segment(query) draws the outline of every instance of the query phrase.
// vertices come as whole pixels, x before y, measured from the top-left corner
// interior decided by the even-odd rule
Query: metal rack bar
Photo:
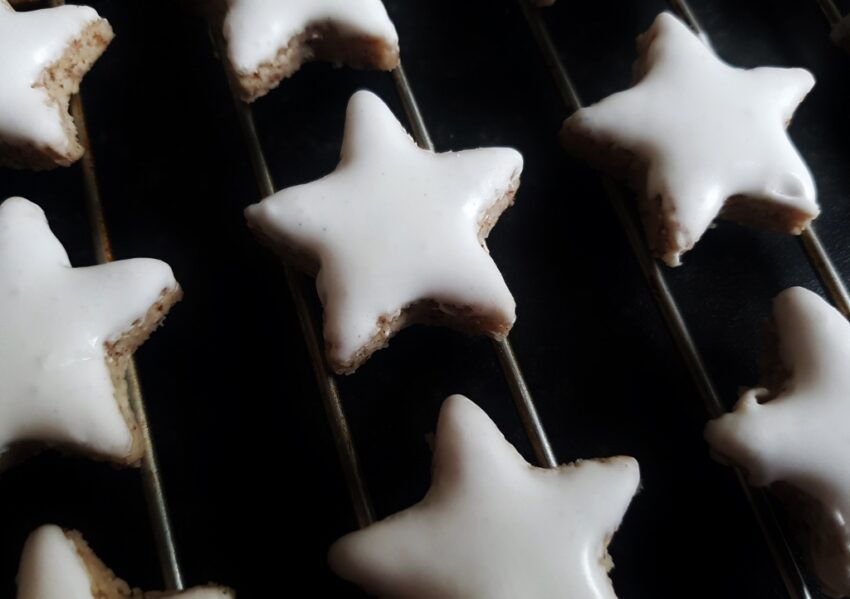
[[[550,468],[556,468],[558,463],[533,399],[510,341],[506,338],[502,340],[491,340],[497,355],[537,460],[540,464]],[[400,62],[398,67],[392,72],[397,91],[413,130],[415,139],[420,146],[431,151],[435,149],[414,93],[402,64]]]
[[[284,271],[311,361],[322,400],[359,526],[363,528],[375,520],[373,507],[361,471],[357,454],[336,381],[325,360],[319,327],[308,303],[304,276],[285,264]],[[246,143],[260,195],[264,198],[272,195],[276,192],[271,173],[261,146],[251,108],[241,100],[229,69],[225,68],[236,114]],[[211,31],[211,36],[218,55],[224,60],[226,49],[221,35]]]
[[[836,3],[832,0],[816,0],[817,3],[832,27],[836,25],[842,20],[843,16],[841,11]]]
[[[813,224],[808,227],[799,237],[803,248],[812,266],[827,290],[833,302],[846,318],[850,318],[850,295],[838,271],[822,243]],[[704,40],[708,43],[708,36],[700,25],[693,11],[686,0],[667,0],[671,7],[688,26]],[[836,5],[830,0],[817,0],[829,19],[833,11],[841,18]]]
[[[712,418],[720,416],[725,410],[702,358],[663,273],[657,262],[651,255],[644,239],[641,227],[633,211],[627,207],[622,187],[603,177],[603,186],[650,288],[651,292],[692,377],[707,410]],[[764,491],[749,486],[743,473],[736,468],[737,478],[761,529],[789,596],[795,599],[810,599],[811,595],[787,541]],[[557,50],[539,9],[526,0],[518,0],[522,12],[550,70],[556,86],[570,110],[578,110],[583,104]]]
[[[184,586],[161,475],[154,443],[148,421],[147,411],[135,362],[132,358],[126,374],[129,402],[134,412],[140,429],[145,452],[141,465],[141,472],[146,500],[151,520],[165,586],[169,590],[182,590]],[[92,228],[93,241],[97,261],[102,264],[114,260],[97,178],[97,173],[81,97],[78,93],[71,101],[71,113],[78,130],[79,141],[85,150],[81,163],[86,199],[86,206]],[[54,6],[63,4],[63,0],[52,0]]]

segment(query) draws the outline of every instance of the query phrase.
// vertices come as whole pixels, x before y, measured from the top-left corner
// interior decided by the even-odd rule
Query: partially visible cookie
[[[9,451],[34,444],[68,448],[122,464],[136,464],[143,456],[142,436],[128,401],[125,375],[131,355],[161,323],[169,309],[183,295],[169,266],[159,260],[135,259],[82,268],[72,268],[64,248],[50,230],[43,210],[23,198],[11,198],[0,204],[0,388],[0,467],[15,454]]]
[[[799,235],[819,213],[813,177],[785,131],[796,108],[814,85],[814,78],[807,70],[766,67],[747,70],[728,66],[688,27],[671,14],[662,13],[637,43],[640,56],[635,66],[636,85],[579,110],[565,121],[561,139],[569,150],[594,165],[626,180],[639,194],[640,210],[651,252],[671,266],[679,265],[682,254],[693,247],[717,217]]]
[[[114,37],[109,22],[99,17],[94,9],[83,6],[63,6],[17,13],[6,0],[0,1],[0,126],[0,166],[41,170],[70,165],[81,157],[84,151],[77,139],[76,129],[68,110],[70,97],[78,91],[81,80]]]
[[[180,592],[146,593],[130,588],[128,584],[113,573],[92,551],[79,532],[65,531],[55,525],[46,525],[37,529],[28,537],[23,550],[17,578],[17,599],[131,599],[178,599],[235,599],[235,593],[229,589],[214,585],[199,587]]]
[[[532,467],[520,456],[481,409],[463,396],[452,396],[444,402],[437,427],[432,486],[423,500],[416,505],[337,541],[328,552],[332,571],[381,598],[404,599],[617,599],[608,573],[614,564],[606,550],[640,484],[639,464],[630,456],[580,461],[550,470]]]
[[[285,189],[246,210],[246,219],[258,238],[294,265],[317,275],[317,289],[325,311],[324,335],[329,365],[338,373],[352,373],[399,330],[413,323],[448,325],[467,332],[505,338],[515,321],[515,302],[484,242],[503,211],[513,203],[523,165],[522,155],[510,148],[483,148],[458,152],[436,153],[418,147],[385,104],[371,92],[360,91],[349,101],[341,160],[335,171],[316,181]]]
[[[398,35],[380,0],[217,0],[220,10],[216,19],[222,23],[229,65],[245,102],[252,102],[276,87],[282,80],[291,76],[307,61],[323,60],[359,68],[393,70],[399,63]]]
[[[774,301],[770,340],[762,375],[762,387],[746,391],[731,413],[709,423],[706,429],[706,437],[714,454],[747,470],[751,484],[759,486],[770,485],[786,503],[800,526],[800,531],[816,573],[826,591],[834,597],[850,596],[850,432],[850,323],[835,309],[816,294],[799,287],[785,290]]]

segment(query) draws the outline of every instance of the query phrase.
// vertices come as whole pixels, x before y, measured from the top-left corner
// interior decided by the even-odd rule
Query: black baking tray
[[[243,223],[242,209],[260,199],[223,73],[203,22],[165,0],[92,0],[90,4],[111,21],[119,36],[82,85],[108,225],[117,257],[153,256],[170,262],[187,295],[137,356],[186,583],[216,581],[236,587],[242,599],[287,595],[309,587],[311,596],[360,597],[362,593],[335,578],[325,566],[325,549],[334,539],[355,528],[355,520],[281,266],[254,241]],[[386,5],[399,30],[405,66],[438,150],[508,144],[524,153],[526,164],[518,199],[493,231],[488,244],[519,304],[512,340],[559,461],[627,453],[639,459],[644,483],[612,545],[615,586],[620,598],[688,596],[778,598],[787,596],[774,563],[732,471],[711,461],[701,435],[707,414],[642,277],[596,174],[564,155],[555,136],[566,113],[515,0],[388,0]],[[443,397],[459,391],[478,402],[529,460],[532,452],[489,341],[440,329],[413,327],[340,385],[367,485],[379,518],[409,506],[425,495],[430,475],[429,436]],[[737,66],[801,66],[812,70],[819,82],[796,116],[790,132],[815,174],[824,211],[816,226],[842,276],[850,273],[847,233],[850,183],[850,62],[828,39],[828,27],[814,0],[693,0],[691,4],[721,56]],[[793,284],[824,292],[795,238],[720,223],[685,258],[684,267],[664,270],[725,404],[732,406],[740,386],[756,383],[762,324],[775,294]],[[163,586],[139,472],[47,452],[0,475],[0,596],[12,596],[21,544],[32,529],[46,521],[80,529],[105,561],[130,583],[152,589]],[[278,187],[305,182],[329,172],[337,162],[347,100],[359,88],[373,89],[405,121],[390,75],[313,64],[254,105],[260,136]],[[666,5],[663,1],[562,0],[544,13],[566,65],[587,103],[629,85],[635,38]],[[23,195],[42,206],[76,266],[95,262],[79,167],[44,173],[0,171],[0,197]]]

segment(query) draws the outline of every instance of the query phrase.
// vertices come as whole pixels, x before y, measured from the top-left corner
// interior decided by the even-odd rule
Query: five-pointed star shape
[[[116,578],[91,550],[77,531],[64,531],[56,525],[45,525],[32,532],[24,546],[17,578],[18,590],[17,599],[116,599],[120,597],[136,597],[142,599],[142,595],[132,591],[123,580]],[[215,586],[203,586],[179,592],[169,592],[154,595],[161,599],[234,599],[234,593],[226,588]]]
[[[551,470],[532,467],[512,447],[482,410],[463,396],[453,396],[446,400],[438,422],[432,488],[419,504],[339,540],[328,552],[332,570],[380,597],[407,599],[613,599],[615,595],[606,571],[612,566],[605,547],[618,527],[639,484],[639,469],[635,459],[622,457],[578,462]]]
[[[427,320],[406,309],[427,302],[460,325],[468,314],[466,328],[498,337],[505,336],[515,320],[515,303],[483,240],[516,191],[523,162],[519,152],[506,148],[487,148],[438,154],[418,147],[384,103],[371,92],[360,91],[349,101],[341,161],[336,170],[320,180],[283,190],[245,211],[250,226],[285,255],[318,267],[317,288],[325,310],[325,337],[330,365],[338,372],[350,372],[372,352],[409,320]]]
[[[786,133],[786,128],[797,106],[815,84],[812,75],[806,70],[764,67],[747,70],[733,67],[721,61],[705,43],[674,16],[664,12],[638,41],[641,57],[635,70],[641,74],[636,86],[608,97],[594,105],[579,110],[566,121],[562,135],[567,146],[584,155],[588,144],[598,147],[588,156],[604,168],[623,162],[622,149],[634,155],[632,168],[646,168],[646,176],[630,173],[632,183],[639,182],[647,234],[654,253],[671,265],[679,265],[681,254],[692,248],[718,215],[799,234],[819,212],[812,175]]]
[[[72,268],[66,252],[49,227],[43,210],[23,198],[11,198],[0,204],[0,378],[0,454],[13,444],[26,441],[73,446],[86,452],[124,462],[133,462],[141,457],[141,445],[134,442],[134,432],[128,425],[133,416],[118,405],[105,345],[118,341],[124,333],[132,329],[166,293],[180,293],[170,268],[163,261],[144,259],[125,260],[87,268]]]
[[[802,288],[790,288],[775,298],[773,314],[778,340],[778,359],[782,369],[790,378],[778,389],[753,389],[746,392],[731,413],[709,423],[706,429],[706,437],[714,452],[744,468],[753,484],[762,486],[781,481],[791,484],[819,502],[824,515],[810,523],[820,541],[812,547],[816,569],[825,586],[841,596],[850,594],[850,432],[850,323],[836,310],[816,294]]]
[[[63,57],[72,41],[82,37],[84,30],[99,19],[98,15],[91,7],[63,6],[17,13],[5,0],[0,1],[0,111],[0,139],[20,144],[32,144],[48,150],[59,164],[67,164],[82,153],[82,149],[67,129],[73,129],[73,123],[65,111],[67,107],[50,97],[43,81],[46,72]],[[76,71],[67,79],[72,80],[83,75]],[[103,35],[111,35],[111,31],[105,23]]]

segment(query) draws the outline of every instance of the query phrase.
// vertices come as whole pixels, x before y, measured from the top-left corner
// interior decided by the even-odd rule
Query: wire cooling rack
[[[313,281],[284,266],[285,275],[312,366],[317,389],[326,414],[357,524],[367,526],[380,512],[373,504],[353,431],[337,379],[330,372],[324,361],[318,316],[311,287]],[[650,257],[628,193],[607,179],[601,184],[659,311],[709,416],[714,417],[726,411],[729,401],[710,374],[688,322],[667,279],[666,270]],[[183,579],[161,477],[136,368],[132,366],[129,375],[131,400],[143,430],[147,454],[141,472],[165,585],[170,589],[183,589]],[[749,488],[739,471],[736,478],[766,541],[787,596],[794,598],[819,597],[794,545],[781,514],[777,517],[775,504],[763,491]],[[584,455],[558,456],[544,425],[544,419],[523,373],[523,356],[515,351],[510,341],[493,342],[493,351],[513,400],[528,442],[538,464],[549,467]],[[550,13],[522,0],[514,16],[522,15],[540,51],[539,59],[546,65],[567,112],[582,106],[581,96],[564,61],[559,45],[564,41],[550,33]],[[81,99],[77,96],[71,106],[86,153],[81,169],[97,261],[111,261],[110,237],[101,200],[96,167]],[[244,150],[252,165],[257,191],[245,193],[247,204],[272,194],[276,188],[252,108],[240,102],[234,93],[233,113],[244,139]],[[800,246],[834,304],[846,315],[850,315],[850,298],[838,268],[813,227],[800,238]],[[424,148],[436,148],[414,92],[416,81],[410,81],[402,66],[391,74],[394,90],[416,141]],[[712,33],[700,27],[700,15],[683,0],[669,0],[670,8],[694,29],[710,39]],[[841,10],[832,0],[816,0],[832,26],[840,22]],[[221,40],[214,32],[212,37],[215,50],[221,55]],[[391,13],[402,11],[401,7],[389,2]],[[628,589],[621,589],[622,596],[628,596]],[[407,56],[402,34],[403,56]],[[520,202],[532,201],[520,196]]]

